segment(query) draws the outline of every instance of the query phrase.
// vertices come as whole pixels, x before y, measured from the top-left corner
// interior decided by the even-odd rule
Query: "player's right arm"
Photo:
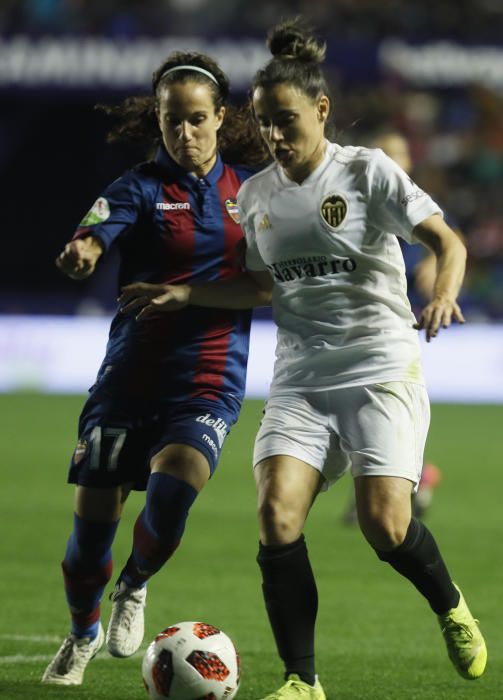
[[[97,263],[103,252],[103,245],[99,239],[93,236],[73,240],[66,244],[63,250],[55,261],[58,268],[66,275],[73,279],[78,280],[84,279],[90,276],[94,271]]]
[[[81,221],[71,241],[65,245],[64,249],[56,259],[56,265],[65,274],[73,279],[80,280],[88,277],[93,273],[100,258],[104,255],[115,240],[136,223],[145,197],[144,185],[138,172],[133,170],[126,173],[111,184],[97,200]]]
[[[466,261],[466,248],[454,231],[446,224],[440,215],[431,215],[414,228],[414,236],[432,251],[436,257],[436,275],[433,287],[432,299],[422,311],[417,323],[414,327],[419,330],[424,329],[426,333],[426,338],[428,342],[437,335],[440,327],[448,328],[453,320],[463,324],[465,320],[457,302],[457,298],[464,278]]]

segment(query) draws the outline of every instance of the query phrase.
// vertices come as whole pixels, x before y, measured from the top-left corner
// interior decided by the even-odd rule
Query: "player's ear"
[[[330,111],[330,103],[329,99],[326,95],[322,95],[318,100],[317,109],[318,118],[320,122],[326,122]]]
[[[155,97],[154,110],[157,123],[160,129],[161,129],[161,113],[159,96],[157,94]]]
[[[219,130],[222,125],[225,115],[225,111],[226,111],[224,106],[222,106],[216,113],[216,118],[217,122],[216,126],[216,130]]]

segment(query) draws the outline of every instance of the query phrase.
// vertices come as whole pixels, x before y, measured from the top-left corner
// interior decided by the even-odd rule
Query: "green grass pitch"
[[[454,576],[461,585],[475,615],[480,618],[490,651],[486,676],[473,683],[459,678],[448,661],[436,621],[421,596],[371,552],[357,529],[341,525],[341,515],[352,485],[348,477],[318,499],[305,532],[320,592],[317,638],[318,671],[329,700],[498,700],[503,697],[503,646],[502,627],[503,553],[502,486],[503,406],[435,406],[426,457],[440,466],[444,475],[427,518]],[[147,698],[141,682],[141,654],[125,660],[112,659],[103,651],[88,667],[84,685],[78,689],[40,686],[40,675],[69,627],[59,566],[71,525],[72,487],[65,484],[68,459],[76,440],[76,421],[83,398],[18,394],[0,397],[0,443],[2,447],[1,532],[0,697],[6,700],[67,700],[128,700]],[[242,656],[243,674],[239,700],[254,700],[281,685],[281,672],[263,608],[256,556],[257,544],[254,487],[250,466],[251,449],[262,406],[261,401],[247,401],[240,420],[228,440],[219,469],[193,509],[182,546],[161,573],[151,580],[146,616],[146,644],[160,629],[183,619],[199,619],[221,627],[233,638]],[[140,494],[131,496],[113,551],[117,571],[129,552],[132,523],[143,502]],[[110,604],[106,598],[103,603],[104,623],[108,621]]]

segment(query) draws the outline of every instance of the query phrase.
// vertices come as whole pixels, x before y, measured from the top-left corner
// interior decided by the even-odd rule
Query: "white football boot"
[[[100,622],[97,637],[92,640],[88,637],[78,638],[72,633],[67,636],[56,654],[46,669],[41,680],[43,684],[68,685],[81,685],[83,680],[84,673],[88,663],[99,651],[103,645],[105,636],[102,626]]]
[[[106,635],[106,644],[111,655],[117,657],[128,657],[135,653],[141,645],[144,635],[144,609],[146,602],[146,586],[139,588],[128,586],[121,580],[110,595],[110,599],[113,603],[111,616]]]

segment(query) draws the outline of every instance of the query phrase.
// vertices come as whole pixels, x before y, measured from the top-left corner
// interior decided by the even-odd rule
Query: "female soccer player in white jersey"
[[[421,368],[417,330],[424,329],[428,342],[453,320],[464,322],[456,299],[465,269],[465,247],[443,220],[439,207],[381,150],[338,146],[324,138],[330,107],[327,86],[320,66],[325,51],[296,20],[279,25],[268,38],[273,59],[257,73],[253,82],[253,105],[258,126],[275,162],[242,185],[238,197],[242,225],[246,234],[248,276],[267,287],[273,279],[273,314],[278,327],[276,361],[269,399],[253,452],[259,505],[260,541],[258,560],[262,573],[265,603],[285,673],[285,684],[266,700],[324,700],[324,692],[315,674],[314,632],[318,601],[316,585],[303,536],[304,522],[317,495],[350,469],[354,478],[359,522],[363,534],[380,559],[410,581],[426,599],[438,618],[452,663],[463,677],[471,680],[483,674],[487,656],[485,643],[458,587],[453,582],[434,539],[423,523],[411,517],[411,493],[419,482],[429,418],[429,406]],[[416,323],[407,298],[404,265],[397,237],[426,244],[438,256],[434,296]],[[208,306],[240,303],[236,280],[229,297],[224,283],[174,287],[142,310],[141,316],[185,303]],[[137,286],[126,291],[124,301],[145,292]]]

